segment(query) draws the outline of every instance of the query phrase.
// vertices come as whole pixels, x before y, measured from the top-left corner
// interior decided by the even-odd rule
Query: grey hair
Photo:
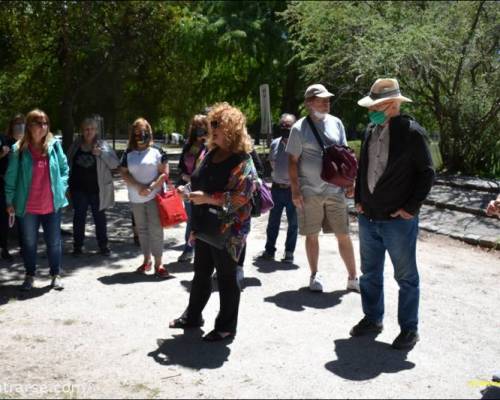
[[[280,118],[280,121],[282,121],[287,118],[289,118],[293,119],[294,124],[296,122],[296,118],[295,115],[294,115],[290,113],[283,113]]]
[[[95,118],[91,117],[87,117],[83,119],[80,125],[80,129],[81,129],[86,126],[93,125],[97,128],[98,126],[97,120]]]

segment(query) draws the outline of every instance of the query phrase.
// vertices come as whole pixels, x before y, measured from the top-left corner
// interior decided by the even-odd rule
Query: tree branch
[[[472,25],[468,35],[463,44],[462,49],[461,55],[458,67],[455,76],[452,88],[452,92],[455,96],[458,90],[464,62],[467,50],[470,43],[475,33],[479,20],[480,13],[482,12],[485,1],[486,0],[482,0],[479,5]]]

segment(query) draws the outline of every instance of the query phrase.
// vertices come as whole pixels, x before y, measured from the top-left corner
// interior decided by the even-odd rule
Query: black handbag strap
[[[307,116],[306,119],[312,130],[315,137],[323,152],[325,152],[325,146],[323,140],[322,140],[316,127],[310,116]]]

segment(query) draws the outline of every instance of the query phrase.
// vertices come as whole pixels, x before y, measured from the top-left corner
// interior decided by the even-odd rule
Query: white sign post
[[[269,86],[268,84],[263,84],[259,86],[260,92],[260,99],[261,121],[261,127],[260,134],[261,132],[261,137],[266,136],[266,143],[268,148],[271,144],[272,136],[272,124],[270,103]]]

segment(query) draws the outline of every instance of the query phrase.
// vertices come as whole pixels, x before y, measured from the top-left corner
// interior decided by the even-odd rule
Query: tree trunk
[[[301,100],[297,98],[297,82],[299,81],[298,76],[297,63],[293,62],[288,65],[286,78],[283,89],[282,97],[281,112],[284,113],[291,113],[298,117],[299,107]]]
[[[62,132],[63,136],[63,140],[62,142],[64,151],[65,150],[66,152],[73,141],[74,131],[73,106],[73,102],[72,95],[68,93],[65,93],[62,104],[61,109]]]

